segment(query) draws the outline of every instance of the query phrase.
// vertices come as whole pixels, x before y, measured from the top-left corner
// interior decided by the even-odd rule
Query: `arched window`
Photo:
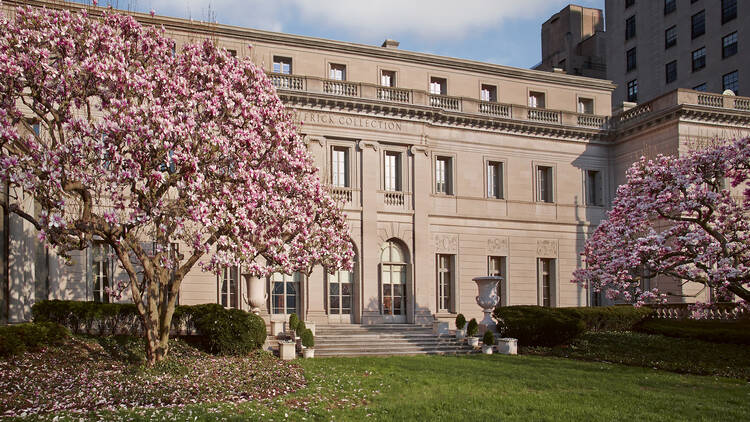
[[[392,239],[383,244],[381,255],[381,283],[382,313],[386,317],[386,321],[395,322],[405,322],[406,318],[406,292],[407,270],[408,265],[407,254],[405,250],[397,241]]]
[[[291,275],[279,273],[274,273],[271,277],[270,281],[271,287],[271,312],[274,314],[285,314],[298,313],[298,295],[301,278],[300,272],[296,272]]]

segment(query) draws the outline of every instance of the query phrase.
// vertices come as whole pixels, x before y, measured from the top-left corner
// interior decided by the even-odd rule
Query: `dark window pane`
[[[339,312],[340,305],[339,304],[339,297],[337,296],[331,296],[331,307],[332,313],[338,314]]]
[[[333,295],[338,295],[339,293],[339,283],[330,283],[330,294]]]
[[[692,16],[691,21],[692,26],[691,33],[693,39],[704,34],[705,32],[705,11],[702,11]]]
[[[736,18],[737,16],[737,0],[722,0],[722,24],[723,24]]]

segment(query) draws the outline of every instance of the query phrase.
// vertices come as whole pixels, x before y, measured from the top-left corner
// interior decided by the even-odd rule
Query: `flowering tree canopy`
[[[642,158],[627,171],[627,182],[619,187],[611,212],[586,243],[584,254],[586,268],[574,272],[574,281],[598,290],[606,290],[609,297],[642,304],[647,301],[664,299],[664,294],[656,289],[648,290],[642,288],[642,280],[660,275],[700,283],[714,290],[719,297],[730,298],[737,296],[746,304],[750,301],[750,224],[747,217],[750,206],[750,189],[745,189],[744,196],[733,196],[725,181],[731,179],[731,186],[743,185],[747,188],[750,180],[750,137],[719,146],[689,153],[683,157],[659,156],[652,160]]]
[[[12,188],[33,196],[42,209],[38,216],[11,202],[9,209],[34,225],[42,238],[64,256],[71,250],[87,248],[95,238],[109,245],[129,277],[129,290],[147,327],[150,362],[165,356],[170,323],[181,279],[199,261],[204,270],[217,272],[225,266],[242,264],[247,271],[259,277],[274,272],[308,271],[318,263],[330,269],[350,266],[353,255],[343,214],[322,185],[309,154],[267,76],[247,59],[240,61],[208,41],[177,50],[161,29],[142,26],[131,17],[106,11],[101,15],[19,7],[13,17],[0,19],[0,175]],[[180,244],[180,254],[173,253],[172,244]]]

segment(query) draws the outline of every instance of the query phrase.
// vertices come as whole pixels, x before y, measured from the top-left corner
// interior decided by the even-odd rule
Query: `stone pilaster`
[[[362,175],[361,187],[362,203],[362,237],[363,241],[361,250],[362,270],[360,288],[362,304],[362,314],[361,323],[365,325],[381,322],[379,287],[379,263],[380,247],[377,234],[378,204],[377,192],[380,187],[380,149],[377,141],[361,140],[358,145],[362,158],[362,165],[361,169]]]
[[[431,322],[436,311],[435,272],[434,256],[432,255],[431,236],[429,228],[428,213],[431,207],[430,200],[430,188],[424,188],[432,186],[431,169],[429,151],[426,146],[416,145],[409,149],[413,156],[413,179],[414,187],[413,191],[414,211],[413,233],[415,292],[415,307],[413,317],[415,323],[427,323]]]

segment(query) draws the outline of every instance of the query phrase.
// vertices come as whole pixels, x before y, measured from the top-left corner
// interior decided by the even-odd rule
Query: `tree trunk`
[[[169,340],[171,322],[173,312],[168,312],[167,318],[160,319],[158,311],[155,315],[149,315],[146,327],[146,349],[147,363],[151,366],[165,359],[167,355],[169,346],[168,342]]]

